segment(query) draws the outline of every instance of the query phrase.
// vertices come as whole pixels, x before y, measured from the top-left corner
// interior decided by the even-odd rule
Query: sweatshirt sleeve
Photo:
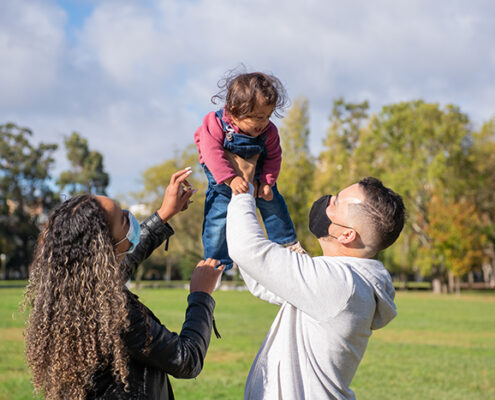
[[[249,275],[244,269],[240,269],[240,272],[245,283],[249,291],[255,296],[267,302],[277,305],[282,305],[284,302],[284,300],[268,290],[251,277]]]
[[[195,133],[194,138],[200,154],[200,161],[206,165],[212,174],[216,182],[219,184],[223,183],[227,179],[236,176],[235,170],[225,156],[223,144],[224,140],[224,134],[221,125],[216,116],[215,112],[211,112],[206,115],[202,124]]]
[[[280,170],[282,159],[282,151],[280,143],[280,139],[277,128],[274,124],[270,122],[270,126],[266,133],[266,140],[265,145],[267,149],[267,155],[264,161],[263,167],[262,171],[260,175],[260,181],[267,183],[272,186],[274,185],[278,177]]]
[[[308,255],[299,254],[270,241],[266,238],[257,219],[255,201],[252,195],[248,193],[233,196],[228,208],[226,234],[230,257],[234,260],[240,269],[267,291],[304,312],[317,320],[325,320],[334,316],[342,309],[347,302],[353,290],[353,280],[351,272],[340,264],[331,262],[328,257],[321,257],[313,258]]]

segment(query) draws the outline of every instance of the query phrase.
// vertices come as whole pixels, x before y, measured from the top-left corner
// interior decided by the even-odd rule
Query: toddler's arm
[[[224,153],[226,158],[230,163],[234,170],[237,176],[226,180],[224,182],[230,186],[234,194],[245,193],[249,192],[248,182],[253,182],[257,160],[260,155],[256,155],[248,159],[244,159],[241,157],[227,150],[226,149]]]
[[[202,124],[195,133],[194,139],[200,155],[200,162],[204,163],[210,171],[218,184],[224,183],[226,179],[233,178],[236,174],[228,159],[225,157],[223,145],[224,139],[224,134],[220,122],[217,118],[215,112],[211,112],[205,116]]]
[[[266,139],[265,146],[267,150],[267,155],[263,162],[263,168],[260,175],[260,181],[263,183],[267,183],[271,186],[274,185],[278,177],[280,170],[282,158],[282,150],[280,144],[280,140],[276,126],[270,122],[270,126],[266,133]]]

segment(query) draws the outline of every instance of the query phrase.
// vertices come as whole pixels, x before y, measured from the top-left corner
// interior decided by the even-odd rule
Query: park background
[[[173,219],[175,233],[167,252],[160,248],[138,271],[134,279],[145,300],[164,322],[179,329],[186,291],[163,288],[173,281],[183,286],[202,253],[200,236],[205,183],[193,144],[193,134],[207,112],[220,107],[209,102],[226,70],[235,68],[275,73],[285,85],[292,101],[283,118],[274,120],[280,130],[284,158],[278,185],[285,198],[304,248],[316,256],[319,250],[306,225],[311,202],[322,194],[333,193],[365,176],[376,176],[403,196],[409,216],[402,236],[392,248],[379,255],[393,276],[398,290],[399,317],[385,331],[376,333],[354,383],[359,398],[493,398],[494,367],[495,207],[495,47],[495,5],[485,1],[392,2],[282,1],[19,1],[0,4],[0,99],[0,259],[2,286],[0,396],[22,399],[30,394],[29,375],[23,362],[22,331],[24,316],[15,311],[22,296],[22,281],[11,281],[26,278],[37,236],[51,209],[77,192],[107,193],[142,217],[158,208],[171,173],[186,166],[193,167],[192,183],[199,189],[189,210]],[[252,300],[242,291],[219,292],[217,311],[226,326],[225,340],[212,343],[213,361],[206,366],[202,397],[238,398],[249,367],[276,310]],[[242,286],[237,274],[226,276],[226,287]],[[175,382],[185,399],[191,382]],[[251,327],[239,324],[239,314],[245,322],[255,321]],[[430,290],[445,296],[431,296]],[[235,392],[222,392],[224,386]]]

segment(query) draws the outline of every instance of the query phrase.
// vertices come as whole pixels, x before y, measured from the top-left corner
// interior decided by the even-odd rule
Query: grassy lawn
[[[399,316],[387,327],[374,333],[370,341],[367,351],[352,385],[358,399],[431,399],[468,400],[495,399],[495,293],[463,293],[461,297],[451,296],[435,296],[426,292],[399,292],[397,298]],[[242,399],[244,384],[251,364],[277,311],[276,307],[258,300],[246,292],[227,291],[214,294],[217,304],[215,315],[222,339],[217,339],[213,336],[203,372],[194,380],[171,380],[177,399]],[[24,316],[17,311],[23,290],[18,288],[1,288],[0,293],[0,399],[32,399],[32,390],[23,356],[23,336]],[[179,330],[183,321],[187,292],[180,289],[144,289],[137,292],[141,298],[170,329]]]

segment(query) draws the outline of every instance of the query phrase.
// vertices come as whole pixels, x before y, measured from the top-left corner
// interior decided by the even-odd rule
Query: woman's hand
[[[218,280],[222,273],[224,269],[224,265],[222,265],[215,269],[215,268],[219,263],[219,261],[214,259],[209,258],[205,261],[201,260],[193,272],[190,283],[190,291],[191,293],[199,291],[207,293],[211,295],[214,290]]]
[[[197,192],[197,189],[193,189],[191,185],[187,180],[187,178],[192,172],[190,166],[173,174],[169,184],[166,189],[162,204],[159,210],[157,211],[163,222],[167,222],[171,218],[178,213],[186,209],[190,203],[190,199],[193,194]]]

